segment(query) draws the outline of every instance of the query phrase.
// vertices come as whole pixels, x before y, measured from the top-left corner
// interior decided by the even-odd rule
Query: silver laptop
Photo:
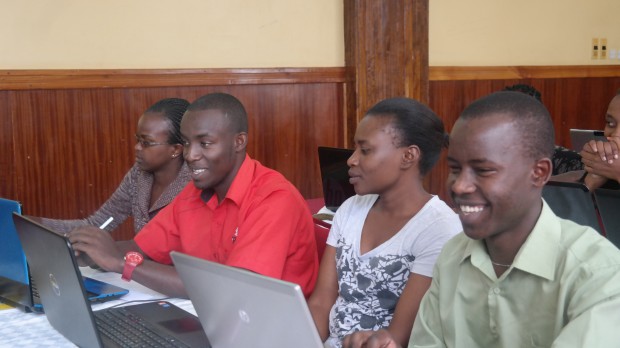
[[[210,347],[198,319],[193,315],[165,301],[157,301],[122,307],[109,308],[93,312],[90,305],[71,244],[67,238],[23,216],[14,214],[13,219],[34,279],[39,285],[39,291],[48,321],[56,330],[76,345],[82,347],[123,347],[127,346],[138,347]]]
[[[298,348],[322,348],[323,346],[300,286],[296,284],[268,277],[242,269],[227,266],[172,251],[171,255],[178,273],[182,280],[208,338],[213,347]]]
[[[603,131],[599,130],[572,129],[570,129],[571,148],[575,151],[580,152],[583,148],[583,147],[588,141],[593,140],[597,140],[606,142],[607,140],[605,136]]]

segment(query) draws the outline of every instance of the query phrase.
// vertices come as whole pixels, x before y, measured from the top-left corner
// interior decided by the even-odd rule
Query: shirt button
[[[495,294],[499,294],[500,293],[500,289],[498,288],[494,288],[493,291]]]

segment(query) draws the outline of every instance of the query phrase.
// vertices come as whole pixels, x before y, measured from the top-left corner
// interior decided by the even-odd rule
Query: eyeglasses
[[[140,138],[137,136],[136,137],[136,144],[140,144],[142,148],[147,148],[160,145],[169,145],[169,143],[153,142],[148,141]]]

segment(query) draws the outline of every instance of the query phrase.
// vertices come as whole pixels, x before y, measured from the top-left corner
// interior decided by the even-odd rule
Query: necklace
[[[491,260],[491,262],[493,265],[503,267],[508,268],[512,266],[511,264],[507,264],[497,263]]]

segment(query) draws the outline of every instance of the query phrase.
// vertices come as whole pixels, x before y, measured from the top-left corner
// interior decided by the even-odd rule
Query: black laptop
[[[323,194],[326,208],[333,212],[337,210],[344,201],[355,194],[354,186],[349,181],[347,160],[353,154],[353,150],[341,148],[323,147],[318,147],[318,154],[322,183]]]
[[[0,301],[29,312],[30,311],[39,312],[43,311],[36,284],[31,278],[28,264],[14,225],[12,217],[12,213],[21,214],[22,210],[21,204],[17,201],[0,198]],[[90,302],[100,302],[115,299],[128,293],[128,290],[84,276],[84,283]]]
[[[53,327],[70,341],[81,347],[121,347],[125,346],[136,347],[208,347],[209,343],[197,317],[165,301],[159,301],[129,306],[110,308],[93,312],[91,308],[71,244],[67,238],[21,215],[14,214],[13,218],[18,235],[29,263],[32,276],[39,286],[39,293],[48,320]]]

